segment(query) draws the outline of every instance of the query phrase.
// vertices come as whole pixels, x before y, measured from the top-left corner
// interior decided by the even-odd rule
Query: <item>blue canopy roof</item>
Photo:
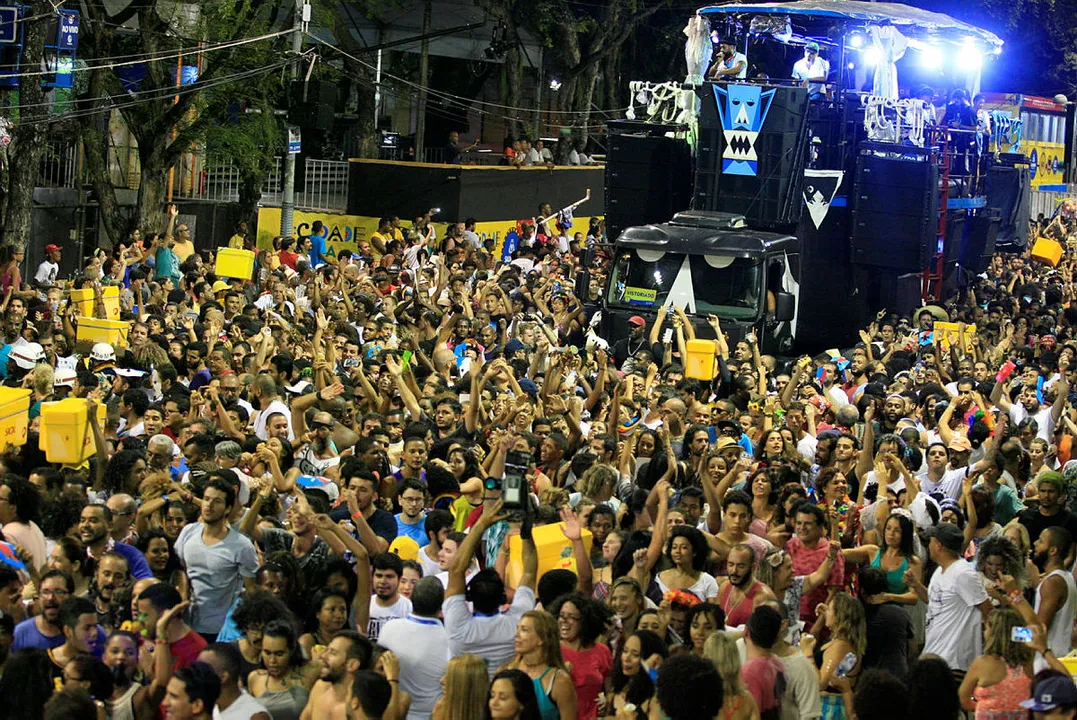
[[[984,43],[993,48],[1000,48],[1004,43],[999,37],[989,31],[960,21],[947,15],[892,2],[864,2],[860,0],[795,0],[790,2],[732,4],[704,7],[697,12],[701,15],[790,15],[825,18],[843,18],[857,23],[872,24],[889,23],[900,28],[901,32],[909,37],[922,39],[935,38],[959,43],[970,38]]]

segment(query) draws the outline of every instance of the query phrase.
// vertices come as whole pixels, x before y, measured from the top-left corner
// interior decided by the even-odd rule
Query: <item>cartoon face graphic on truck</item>
[[[765,121],[776,91],[772,89],[765,91],[759,86],[730,84],[725,87],[714,86],[718,111],[724,132],[725,146],[722,162],[722,173],[756,177],[758,170],[758,159],[755,146],[758,135]]]

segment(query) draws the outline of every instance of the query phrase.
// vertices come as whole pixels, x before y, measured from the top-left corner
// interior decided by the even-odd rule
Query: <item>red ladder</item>
[[[948,129],[944,127],[933,127],[928,139],[934,149],[931,161],[939,165],[939,194],[937,232],[935,254],[922,274],[922,299],[925,303],[930,300],[941,301],[944,258],[943,250],[946,236],[946,223],[948,204],[950,169],[949,136]]]

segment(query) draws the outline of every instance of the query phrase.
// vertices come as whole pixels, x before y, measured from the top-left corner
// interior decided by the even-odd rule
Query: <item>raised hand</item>
[[[574,542],[582,539],[582,526],[576,512],[569,507],[565,507],[560,510],[560,516],[563,522],[562,529],[563,535],[569,540]]]

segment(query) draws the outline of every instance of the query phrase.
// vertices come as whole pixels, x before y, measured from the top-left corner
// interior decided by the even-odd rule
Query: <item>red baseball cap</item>
[[[646,327],[646,320],[639,316],[632,316],[626,321],[630,324],[642,327]]]
[[[62,250],[60,247],[54,244],[49,244],[45,246],[44,250],[46,254]]]

